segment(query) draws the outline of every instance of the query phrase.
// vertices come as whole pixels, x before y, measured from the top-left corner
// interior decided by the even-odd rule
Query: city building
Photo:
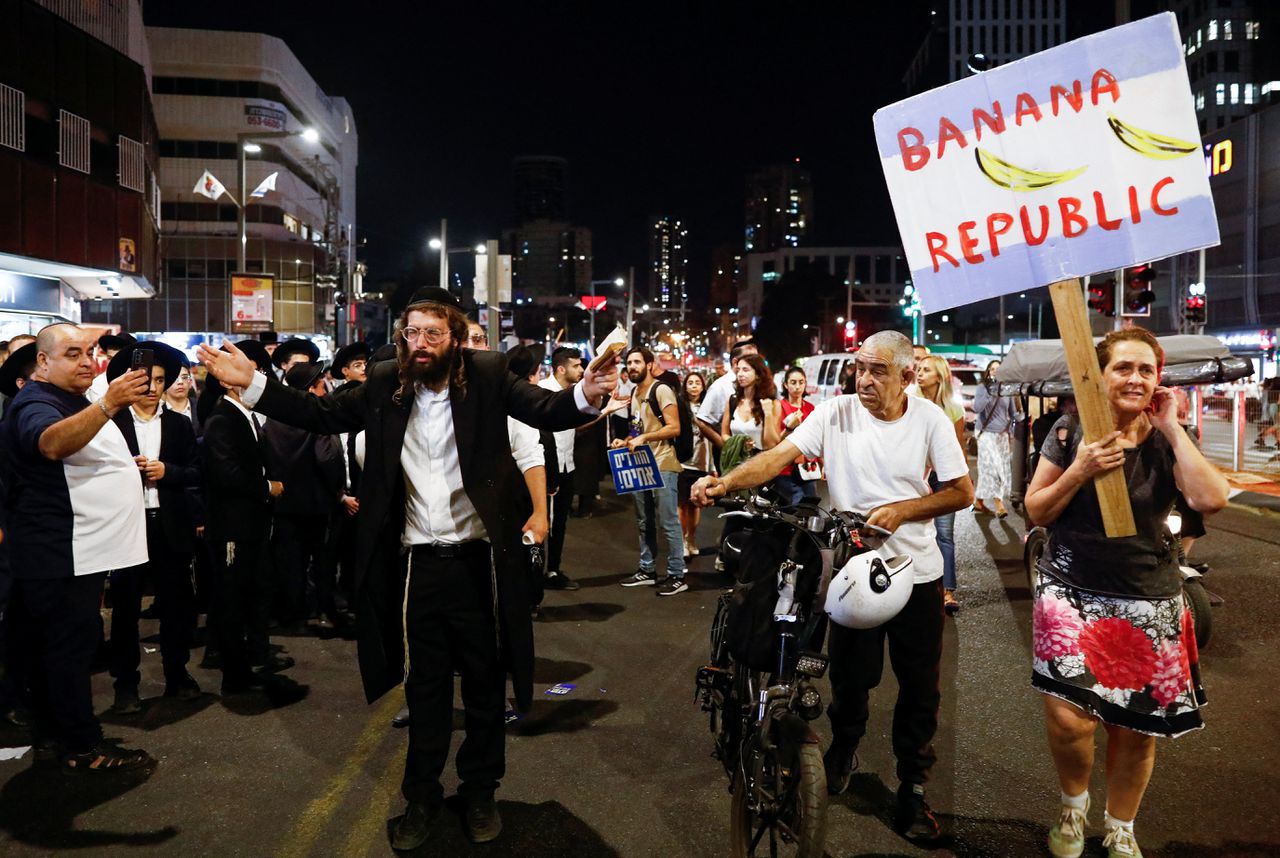
[[[1256,3],[1245,0],[1173,0],[1166,5],[1177,14],[1183,42],[1187,68],[1202,134],[1220,129],[1230,122],[1248,115],[1263,105],[1280,103],[1280,35],[1276,31],[1280,24],[1280,6],[1271,0]]]
[[[85,306],[86,318],[120,324],[133,331],[206,333],[211,332],[313,334],[335,331],[335,294],[361,291],[354,255],[358,138],[352,109],[344,99],[328,96],[282,40],[265,34],[151,27],[146,30],[153,66],[152,90],[160,138],[158,144],[164,262],[160,295],[148,302],[93,302]],[[238,271],[238,203],[247,203],[243,272]],[[233,308],[231,274],[255,274],[250,293],[240,295]],[[246,160],[244,188],[238,175],[237,154],[241,146]],[[207,174],[217,181],[201,185],[202,194],[194,190]]]
[[[1280,105],[1273,106],[1205,135],[1204,147],[1222,243],[1204,251],[1205,331],[1222,337],[1233,349],[1261,353],[1272,347],[1280,320]],[[1170,273],[1169,315],[1159,321],[1165,331],[1186,328],[1182,317],[1190,284],[1199,282],[1200,253],[1189,253],[1158,264]]]
[[[994,66],[1003,65],[1068,40],[1067,0],[948,0],[936,4],[931,13],[927,33],[903,76],[904,93],[910,95],[929,90]]]
[[[832,296],[831,313],[848,315],[851,309],[858,306],[883,307],[897,306],[912,275],[900,246],[885,247],[839,247],[783,248],[767,253],[749,253],[745,256],[743,285],[738,295],[737,315],[741,324],[748,324],[754,329],[769,289],[788,273],[805,266],[817,266],[843,283],[844,291]]]
[[[568,160],[553,156],[519,156],[512,161],[516,222],[521,224],[537,220],[566,221],[568,214],[567,194],[568,176]]]
[[[749,253],[769,252],[780,248],[800,246],[813,227],[813,192],[811,174],[800,166],[798,157],[793,163],[767,166],[752,173],[747,177],[745,203],[745,234],[744,249]]]
[[[650,218],[649,269],[649,288],[650,302],[656,306],[665,309],[686,306],[688,299],[687,271],[688,267],[688,232],[680,219],[664,215],[657,215]]]
[[[127,299],[136,304],[156,293],[160,280],[158,254],[159,193],[156,178],[156,127],[150,94],[148,49],[143,34],[141,3],[134,0],[89,4],[10,0],[4,3],[0,31],[0,340],[35,331],[54,320],[81,321],[80,299]]]
[[[534,220],[503,232],[503,252],[512,256],[512,283],[513,299],[549,305],[557,305],[588,293],[592,276],[592,233],[590,229],[573,226],[565,221]]]

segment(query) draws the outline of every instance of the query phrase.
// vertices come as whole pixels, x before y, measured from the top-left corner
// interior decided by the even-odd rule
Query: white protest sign
[[[873,116],[877,145],[914,284],[926,311],[933,312],[1037,286],[1123,267],[1218,244],[1218,230],[1175,15],[1165,13],[1089,36],[882,108]]]

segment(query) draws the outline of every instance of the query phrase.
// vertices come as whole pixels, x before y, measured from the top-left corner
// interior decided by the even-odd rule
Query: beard
[[[410,382],[432,388],[436,388],[449,380],[457,354],[457,348],[454,348],[442,355],[433,354],[424,350],[418,350],[408,353],[402,365],[405,375]],[[419,363],[417,357],[428,358],[425,362]]]
[[[633,383],[640,383],[648,372],[647,367],[645,369],[637,371],[630,370],[626,370],[627,378]]]

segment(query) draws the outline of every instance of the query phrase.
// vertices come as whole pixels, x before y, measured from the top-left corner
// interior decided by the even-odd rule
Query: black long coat
[[[196,437],[190,420],[182,415],[162,407],[158,416],[161,428],[161,441],[158,459],[165,465],[165,476],[156,482],[160,503],[160,522],[170,548],[180,554],[193,554],[196,549],[196,528],[199,522],[199,511],[192,503],[190,490],[198,488],[202,482]],[[119,410],[113,420],[119,428],[133,456],[139,455],[139,443],[130,409],[124,408]]]
[[[359,488],[355,576],[359,665],[367,699],[372,702],[404,680],[402,605],[407,562],[400,548],[405,519],[405,483],[399,458],[414,398],[410,391],[397,403],[393,397],[399,386],[398,363],[388,360],[374,366],[365,384],[321,398],[291,389],[271,379],[254,409],[270,417],[317,433],[366,432],[366,455]],[[548,431],[572,428],[593,419],[578,409],[572,389],[554,392],[530,384],[508,372],[505,354],[463,349],[466,389],[451,388],[451,407],[463,485],[486,530],[493,549],[493,585],[501,651],[512,676],[518,707],[526,710],[532,703],[533,639],[523,550],[519,530],[525,519],[514,510],[522,480],[510,451],[506,415]]]

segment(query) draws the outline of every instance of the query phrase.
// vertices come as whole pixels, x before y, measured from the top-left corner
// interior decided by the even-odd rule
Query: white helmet
[[[911,557],[906,555],[883,558],[875,552],[865,552],[852,558],[830,582],[825,603],[825,609],[832,621],[842,626],[855,629],[868,629],[881,625],[896,616],[909,600],[914,584]]]

